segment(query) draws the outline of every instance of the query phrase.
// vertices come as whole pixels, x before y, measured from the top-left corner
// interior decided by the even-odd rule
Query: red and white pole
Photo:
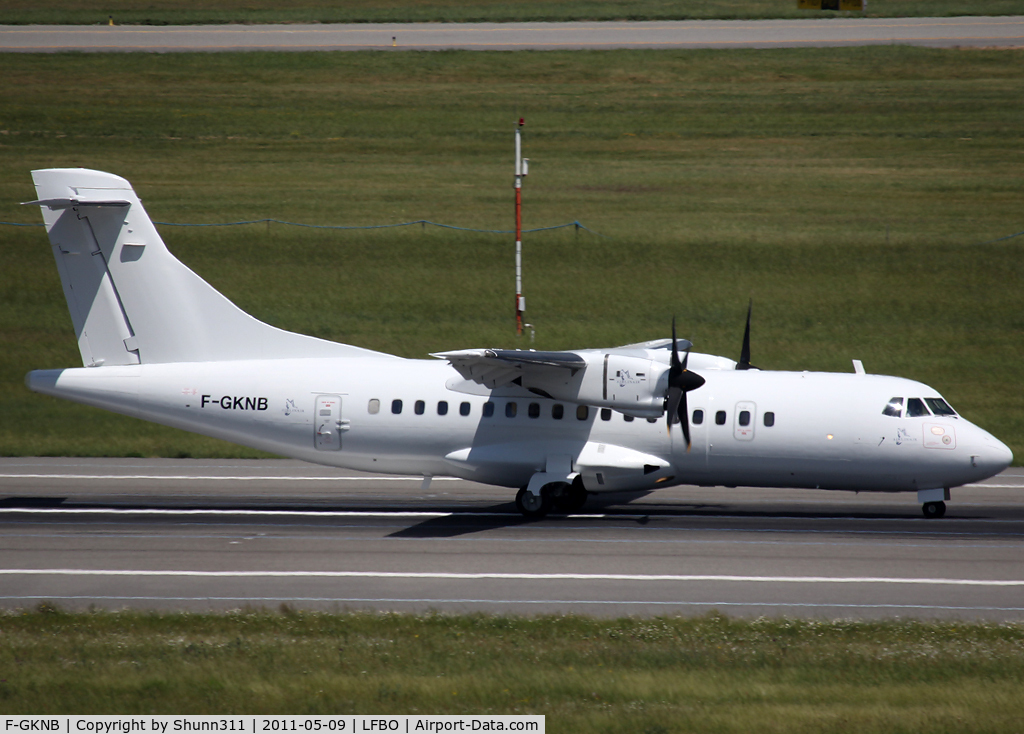
[[[519,118],[518,125],[515,130],[515,229],[516,251],[515,261],[516,267],[516,294],[515,298],[516,320],[516,331],[518,336],[522,335],[523,329],[525,306],[525,299],[522,294],[522,252],[521,229],[521,208],[522,204],[521,193],[522,179],[525,174],[521,152],[521,136],[520,131],[524,124],[524,118]]]

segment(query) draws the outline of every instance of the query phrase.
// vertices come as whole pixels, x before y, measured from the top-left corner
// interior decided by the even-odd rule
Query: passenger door
[[[341,433],[347,429],[346,421],[342,419],[341,409],[342,405],[341,397],[337,395],[321,395],[316,398],[314,426],[315,430],[315,449],[322,451],[335,451],[341,449]]]

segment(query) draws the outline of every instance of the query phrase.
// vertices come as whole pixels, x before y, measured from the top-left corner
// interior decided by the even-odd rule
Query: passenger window
[[[901,397],[892,397],[883,410],[883,415],[894,417],[901,417],[904,399]]]
[[[539,418],[540,414],[540,408],[539,404],[534,402],[529,404],[528,409],[528,416],[531,418]]]
[[[490,401],[484,402],[482,413],[483,417],[488,418],[493,416],[494,412],[494,403]]]
[[[578,420],[583,421],[587,420],[589,416],[589,410],[588,406],[584,405],[578,405],[576,411],[576,416]]]
[[[393,414],[401,414],[403,407],[403,401],[399,399],[392,400],[392,405],[391,410]]]
[[[926,398],[925,402],[935,416],[955,416],[957,415],[953,409],[941,398]]]
[[[422,400],[416,400],[414,406],[414,411],[416,415],[423,415],[425,411],[425,402]]]
[[[907,417],[921,417],[930,415],[922,400],[918,398],[909,398],[907,402]]]
[[[437,407],[437,411],[438,415],[443,416],[448,413],[448,403],[445,401],[439,401]]]
[[[623,417],[625,422],[633,422],[634,420],[634,416],[624,415]]]
[[[704,418],[704,411],[701,409],[695,409],[692,414],[692,423],[695,425],[702,425]]]
[[[460,405],[460,416],[469,416],[471,411],[471,404],[468,402],[462,402]]]
[[[766,412],[763,417],[763,422],[765,427],[773,427],[775,423],[775,416],[774,412]]]
[[[750,422],[750,412],[745,410],[739,412],[739,425],[744,427],[749,426]]]
[[[517,403],[511,401],[506,403],[505,409],[505,413],[506,417],[510,418],[514,418],[517,413]]]
[[[725,425],[726,421],[726,411],[716,411],[716,425]]]
[[[554,404],[552,407],[552,418],[556,420],[562,420],[564,413],[564,406],[561,404]]]
[[[369,414],[378,414],[380,409],[380,399],[370,399],[368,405],[368,410]]]
[[[612,418],[612,413],[611,409],[607,408],[602,408],[600,413],[601,421],[608,421]]]

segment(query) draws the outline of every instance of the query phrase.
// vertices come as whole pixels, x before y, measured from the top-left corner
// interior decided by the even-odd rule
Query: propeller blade
[[[677,412],[682,390],[677,385],[683,368],[678,356],[677,334],[675,316],[672,320],[672,347],[668,377],[668,390],[666,396],[665,408],[667,416],[667,429],[670,435],[672,424],[679,422]]]
[[[683,390],[670,386],[666,403],[666,412],[669,432],[671,432],[671,425],[681,422],[678,412],[680,401],[685,399]]]
[[[687,369],[689,354],[688,349],[681,366],[681,372],[677,379],[677,386],[685,392],[697,389],[706,383],[705,379],[699,375]]]
[[[688,452],[691,446],[686,392],[699,388],[705,383],[704,378],[688,370],[689,345],[686,350],[683,359],[679,360],[675,321],[673,317],[672,330],[672,349],[668,379],[668,388],[665,404],[665,408],[667,415],[667,428],[670,435],[672,426],[677,423],[681,423]]]
[[[680,368],[680,363],[678,353],[675,317],[672,318],[672,348],[670,366],[670,382],[675,371]]]
[[[691,446],[691,440],[689,428],[689,416],[686,398],[686,393],[684,390],[681,394],[680,408],[681,408],[679,417],[682,424],[683,436],[686,442],[687,449],[687,453],[689,453]]]
[[[744,335],[741,350],[740,359],[735,369],[740,370],[759,369],[750,364],[750,326],[752,306],[752,298],[748,304],[748,311]]]

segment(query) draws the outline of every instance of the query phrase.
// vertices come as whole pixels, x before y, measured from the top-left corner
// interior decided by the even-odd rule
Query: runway
[[[678,487],[637,498],[613,497],[591,503],[579,514],[528,522],[515,513],[510,490],[437,477],[425,488],[420,478],[400,478],[334,470],[291,461],[230,461],[0,458],[0,607],[17,610],[50,600],[63,608],[217,610],[288,605],[301,608],[537,614],[580,613],[598,616],[696,614],[717,610],[731,615],[870,619],[895,617],[1024,620],[1024,470],[1014,467],[984,484],[955,489],[945,519],[925,521],[913,495],[873,495],[811,491]]]
[[[0,52],[110,51],[186,52],[193,51],[277,51],[434,50],[454,49],[485,50],[772,48],[823,47],[898,44],[940,47],[1018,47],[1024,44],[1024,17],[894,18],[845,18],[830,19],[735,21],[659,21],[643,22],[354,24],[177,26],[0,26]]]

